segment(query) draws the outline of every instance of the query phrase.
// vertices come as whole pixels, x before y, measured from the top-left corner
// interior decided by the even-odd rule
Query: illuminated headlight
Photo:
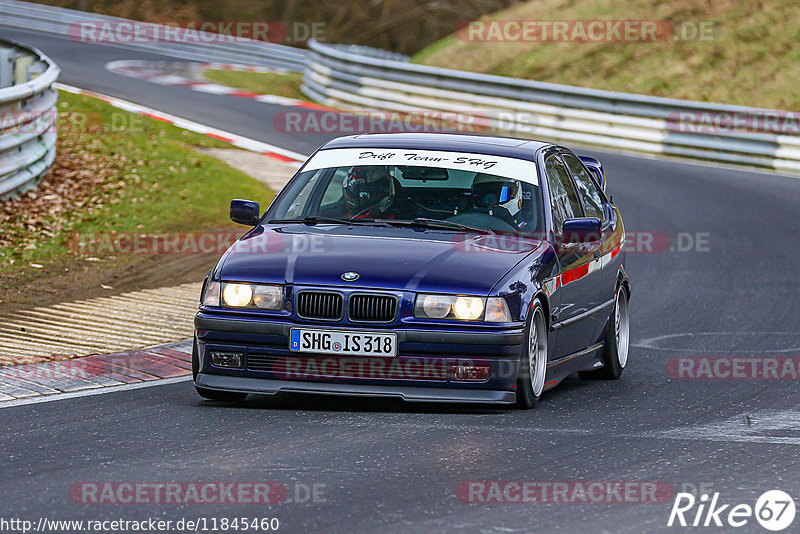
[[[414,317],[421,319],[454,319],[462,321],[484,321],[492,323],[511,323],[511,314],[508,309],[508,305],[503,297],[472,297],[449,295],[417,295],[417,299],[414,304]]]
[[[283,287],[274,285],[264,285],[241,283],[230,283],[208,282],[201,304],[208,306],[222,306],[240,308],[253,308],[271,310],[282,310],[284,298]]]
[[[481,320],[489,322],[511,322],[510,313],[505,299],[501,297],[493,297],[485,298],[481,297],[423,294],[416,296],[414,311],[414,317],[428,319],[452,319],[468,321],[474,321]]]
[[[251,303],[253,294],[252,287],[248,284],[232,283],[228,283],[224,285],[223,294],[223,301],[225,305],[233,307],[246,307]]]
[[[464,320],[476,320],[482,317],[484,310],[484,299],[476,297],[462,297],[460,296],[455,299],[453,306],[453,312],[457,319]]]

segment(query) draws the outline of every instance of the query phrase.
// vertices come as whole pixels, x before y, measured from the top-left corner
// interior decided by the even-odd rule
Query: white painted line
[[[292,107],[296,107],[300,104],[305,104],[302,101],[278,95],[261,94],[253,98],[253,100],[263,103],[267,103],[271,104],[282,105]]]
[[[216,84],[210,83],[199,83],[192,86],[192,90],[193,89],[197,91],[211,94],[224,95],[228,95],[239,90],[232,87]]]
[[[144,382],[127,384],[116,386],[101,387],[94,389],[48,395],[44,395],[8,401],[0,401],[0,409],[18,406],[36,404],[47,402],[92,396],[110,393],[125,391],[189,381],[193,378],[191,375],[176,377]]]
[[[306,160],[308,156],[273,145],[252,139],[176,116],[151,108],[84,89],[55,82],[54,87],[67,92],[95,97],[104,101],[115,107],[134,113],[159,119],[187,130],[224,140],[240,148],[269,155],[271,153],[287,158],[298,164]]]
[[[148,81],[162,85],[174,85],[185,82],[185,78],[173,75],[161,75],[152,77],[147,80]]]
[[[293,107],[305,107],[313,104],[312,102],[275,95],[267,94],[258,94],[254,92],[206,81],[199,81],[193,78],[172,74],[162,74],[163,67],[156,62],[137,60],[115,60],[106,64],[105,69],[116,74],[164,85],[179,85],[194,91],[225,96],[230,95],[247,98],[264,103],[275,104]],[[218,69],[238,71],[287,74],[288,70],[281,72],[277,69],[250,67],[233,64],[218,64],[200,63],[188,64],[182,63],[181,68],[193,65],[201,70]]]

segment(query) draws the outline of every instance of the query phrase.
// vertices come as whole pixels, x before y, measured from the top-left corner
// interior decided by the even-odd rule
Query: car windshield
[[[526,165],[519,168],[521,176],[514,176],[514,172],[492,173],[493,168],[474,170],[467,168],[451,168],[436,166],[390,164],[370,165],[343,165],[304,170],[286,188],[267,212],[266,220],[320,223],[381,221],[400,226],[406,223],[443,230],[530,233],[539,231],[542,224],[541,200],[534,162],[519,162]]]

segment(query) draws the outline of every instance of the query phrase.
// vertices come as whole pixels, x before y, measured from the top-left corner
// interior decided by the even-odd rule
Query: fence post
[[[13,83],[13,70],[14,50],[11,48],[0,47],[0,88],[10,87]]]
[[[22,55],[17,57],[14,73],[14,84],[21,84],[26,83],[31,80],[30,73],[30,68],[33,63],[33,58],[30,56]]]

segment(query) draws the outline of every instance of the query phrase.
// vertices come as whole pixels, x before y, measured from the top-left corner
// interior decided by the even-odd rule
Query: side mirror
[[[258,202],[240,199],[235,199],[231,201],[230,208],[230,217],[232,221],[241,224],[251,226],[257,225],[260,219],[260,206]]]
[[[593,157],[587,156],[578,156],[579,158],[584,164],[594,175],[594,177],[604,192],[606,189],[606,183],[604,170],[602,165],[600,161]]]
[[[587,217],[583,218],[576,218],[565,220],[563,227],[564,243],[586,243],[601,240],[602,234],[602,224],[600,219],[592,217]]]

